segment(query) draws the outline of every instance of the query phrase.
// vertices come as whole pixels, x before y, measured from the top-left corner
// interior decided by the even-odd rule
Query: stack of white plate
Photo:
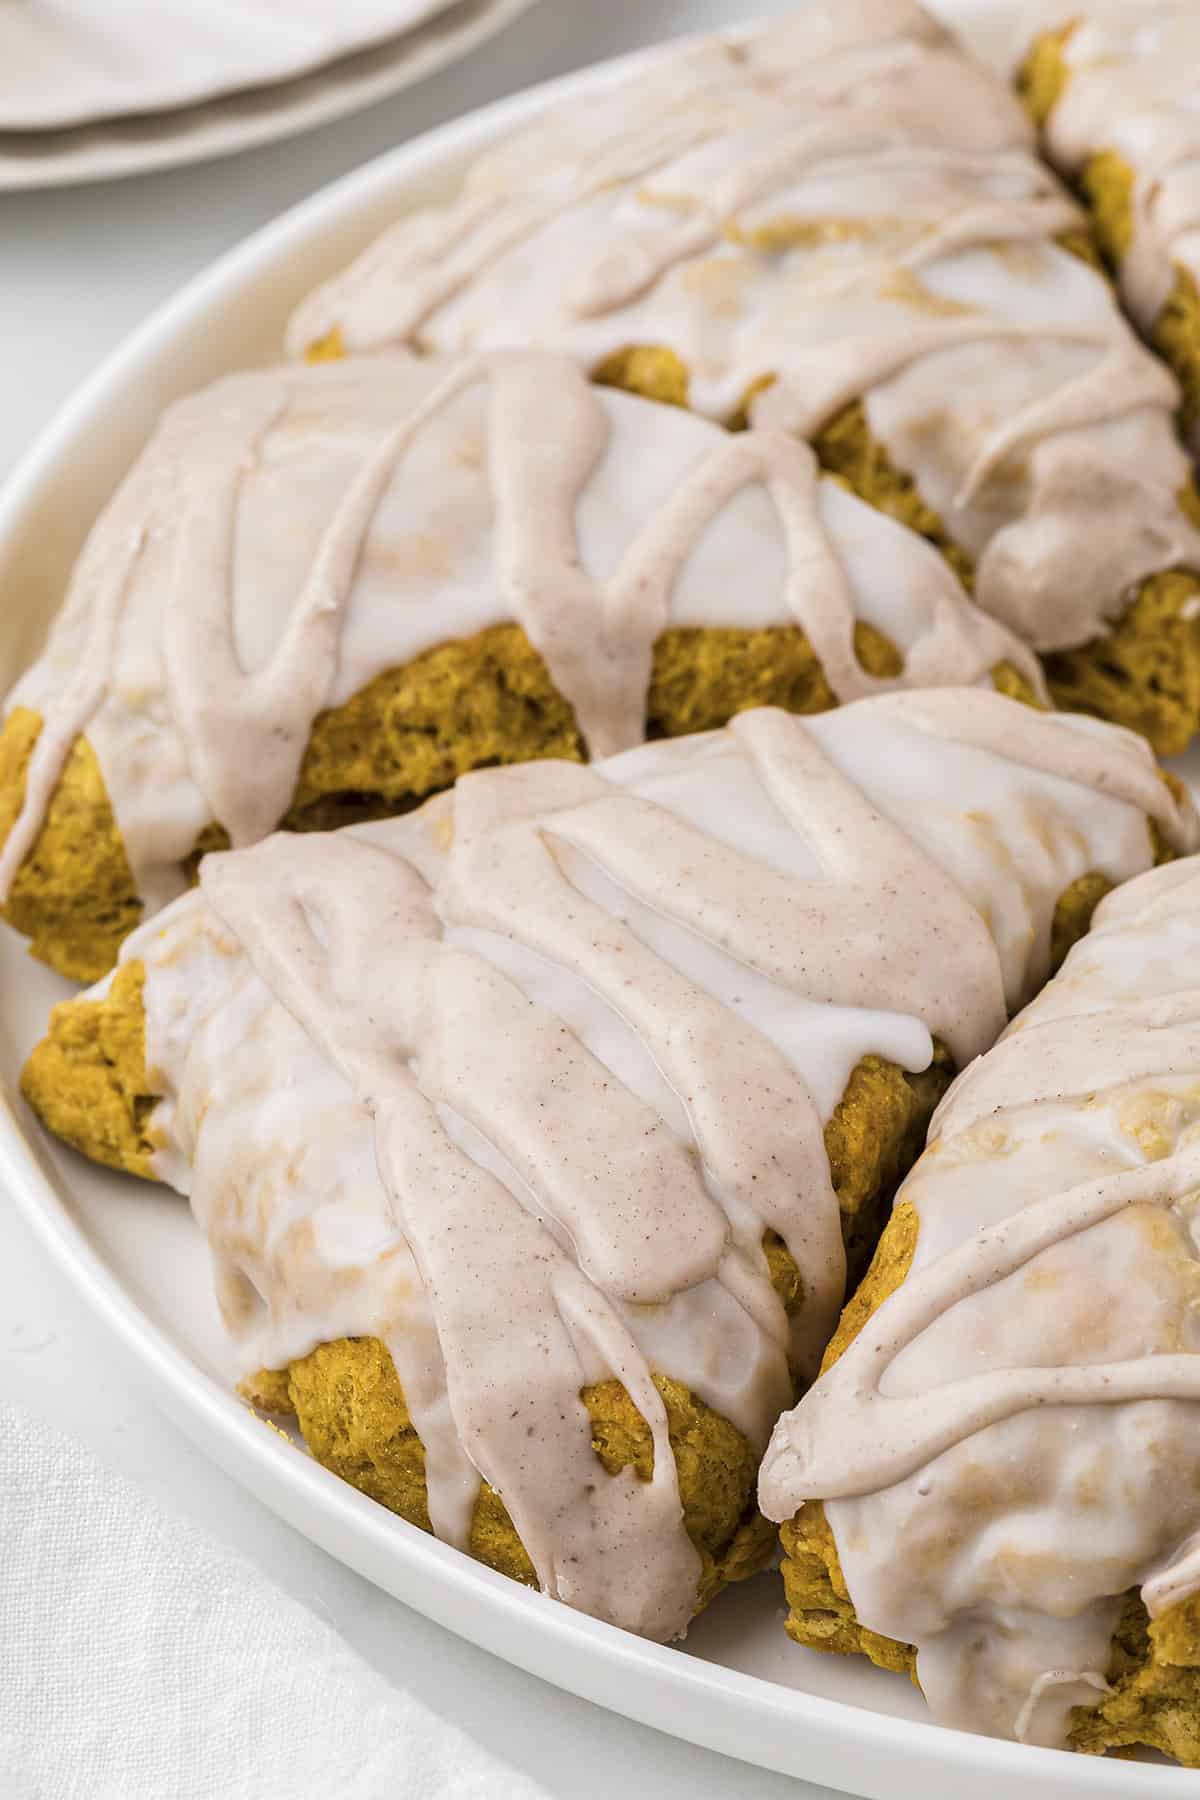
[[[120,176],[229,153],[331,120],[408,86],[470,50],[524,12],[533,0],[324,0],[112,0],[0,0],[0,190],[48,186]]]

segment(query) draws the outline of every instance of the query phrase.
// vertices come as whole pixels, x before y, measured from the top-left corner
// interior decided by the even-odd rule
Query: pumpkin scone
[[[0,911],[63,974],[92,980],[111,966],[123,935],[186,886],[200,851],[252,842],[279,826],[304,830],[405,811],[474,766],[611,753],[653,737],[714,728],[745,707],[769,703],[806,713],[896,687],[980,682],[1037,701],[1045,695],[1036,662],[1015,637],[977,611],[926,542],[862,504],[801,445],[768,430],[732,436],[703,419],[588,383],[571,360],[527,351],[434,362],[400,354],[235,375],[174,406],[92,533],[45,651],[9,696],[0,741]]]
[[[1082,192],[1099,245],[1117,274],[1124,299],[1139,328],[1172,368],[1181,386],[1184,430],[1194,452],[1200,454],[1200,11],[1192,0],[1077,0],[1039,0],[1021,35],[1017,81],[1053,163]]]
[[[198,888],[130,937],[113,976],[56,1012],[22,1085],[46,1124],[85,1153],[186,1192],[209,1245],[243,1390],[262,1406],[293,1412],[316,1458],[410,1521],[555,1597],[653,1638],[672,1639],[722,1583],[760,1567],[772,1543],[754,1504],[754,1475],[774,1422],[813,1373],[838,1317],[847,1268],[860,1269],[949,1076],[985,1048],[1085,924],[1099,891],[1196,842],[1196,818],[1161,779],[1142,740],[1089,719],[1042,713],[980,689],[873,697],[807,720],[770,708],[743,713],[724,731],[650,744],[587,768],[551,761],[474,773],[410,816],[206,856]]]
[[[914,1677],[940,1722],[1021,1741],[1097,1753],[1149,1748],[1200,1767],[1200,1214],[1200,1002],[1190,970],[1200,947],[1200,857],[1155,869],[1104,900],[1059,974],[984,1058],[958,1078],[932,1122],[930,1145],[902,1188],[870,1273],[844,1315],[820,1380],[776,1432],[759,1483],[764,1511],[782,1520],[790,1632],[805,1646],[861,1655]]]
[[[1177,426],[1178,384],[1129,327],[1091,241],[1085,214],[1035,154],[1033,127],[1002,75],[983,67],[908,0],[817,0],[734,39],[669,49],[585,106],[561,105],[480,156],[450,202],[405,217],[296,311],[288,339],[293,354],[325,357],[399,344],[448,353],[525,343],[568,352],[595,378],[738,425],[753,423],[797,434],[865,500],[928,536],[985,608],[1043,655],[1056,699],[1142,730],[1163,755],[1185,749],[1200,720],[1200,500]]]

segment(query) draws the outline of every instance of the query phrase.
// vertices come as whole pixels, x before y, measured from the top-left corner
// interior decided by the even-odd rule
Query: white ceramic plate
[[[0,929],[0,1078],[10,1103],[0,1106],[0,1181],[98,1317],[148,1374],[177,1424],[257,1497],[323,1548],[422,1612],[526,1670],[627,1716],[736,1757],[883,1800],[1011,1800],[1018,1789],[1031,1800],[1107,1795],[1129,1800],[1196,1800],[1195,1773],[1073,1757],[948,1731],[930,1724],[912,1686],[853,1659],[828,1658],[793,1647],[781,1632],[782,1589],[770,1575],[725,1594],[696,1624],[685,1649],[657,1647],[528,1592],[415,1530],[336,1479],[243,1407],[230,1392],[227,1355],[210,1290],[207,1252],[184,1204],[164,1191],[103,1175],[45,1139],[14,1092],[19,1063],[67,985],[29,962],[12,934]],[[146,325],[97,375],[36,447],[0,504],[0,692],[37,645],[92,516],[127,467],[165,402],[229,369],[273,357],[292,305],[318,280],[328,276],[398,212],[452,189],[467,157],[533,113],[547,99],[578,101],[627,73],[639,57],[561,80],[448,126],[393,153],[315,197],[219,264]]]
[[[0,130],[57,130],[126,115],[193,105],[219,95],[291,79],[417,27],[450,5],[452,0],[340,0],[336,7],[323,0],[209,0],[200,8],[191,0],[54,0],[8,0],[0,13]]]
[[[452,0],[430,20],[384,43],[334,61],[307,75],[172,111],[150,112],[63,130],[6,130],[0,124],[0,193],[115,179],[231,154],[319,126],[402,91],[476,48],[527,10],[534,0]],[[0,0],[1,19],[7,0]]]

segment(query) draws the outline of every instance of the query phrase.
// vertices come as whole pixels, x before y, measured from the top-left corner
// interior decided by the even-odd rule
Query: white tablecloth
[[[537,1682],[430,1624],[334,1562],[282,1524],[196,1452],[138,1388],[35,1241],[0,1199],[0,1395],[72,1432],[111,1465],[232,1546],[335,1626],[368,1662],[562,1800],[733,1800],[825,1800],[828,1792],[736,1764],[622,1720]],[[308,193],[396,143],[467,109],[588,62],[674,34],[786,8],[780,0],[542,0],[530,15],[464,63],[410,93],[315,133],[240,157],[126,183],[0,198],[0,480],[63,399],[146,313],[225,249]]]
[[[0,1650],[0,1794],[14,1800],[298,1800],[548,1800],[547,1790],[506,1765],[464,1731],[367,1665],[326,1621],[267,1579],[255,1565],[103,1464],[84,1446],[26,1410],[0,1405]]]

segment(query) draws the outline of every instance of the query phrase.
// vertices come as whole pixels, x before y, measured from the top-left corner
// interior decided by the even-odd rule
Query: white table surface
[[[290,1530],[199,1454],[157,1409],[22,1223],[4,1207],[0,1196],[0,1400],[18,1403],[77,1435],[103,1459],[257,1562],[280,1584],[328,1618],[366,1659],[563,1800],[718,1800],[831,1800],[829,1790],[749,1768],[640,1727],[544,1685],[452,1636],[370,1586]],[[145,315],[224,250],[318,187],[401,141],[470,108],[593,60],[685,31],[786,8],[780,0],[543,0],[529,16],[469,59],[419,88],[334,125],[264,150],[139,180],[0,198],[0,476],[3,480],[64,398]]]

